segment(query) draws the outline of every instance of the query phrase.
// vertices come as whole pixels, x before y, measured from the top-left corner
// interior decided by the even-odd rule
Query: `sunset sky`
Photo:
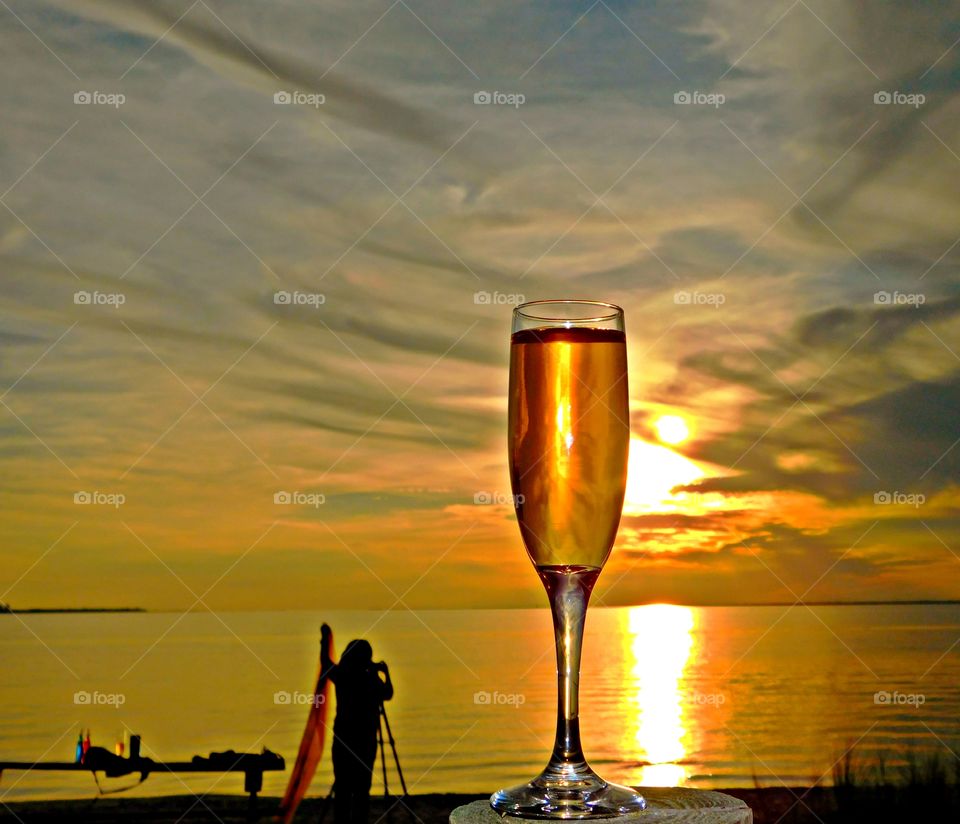
[[[0,599],[18,607],[139,606],[151,609],[420,608],[542,605],[545,596],[525,555],[509,500],[505,437],[508,341],[513,302],[577,296],[612,301],[626,310],[633,441],[627,501],[615,552],[597,588],[596,604],[960,598],[960,51],[957,4],[804,0],[749,4],[727,0],[463,5],[408,0],[311,4],[172,0],[145,5],[133,0],[9,0],[0,4],[4,65],[0,129]]]

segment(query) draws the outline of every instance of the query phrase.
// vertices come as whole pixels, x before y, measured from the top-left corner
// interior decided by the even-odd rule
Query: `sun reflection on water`
[[[678,786],[686,780],[686,769],[683,763],[690,740],[689,720],[685,716],[682,691],[685,672],[694,652],[695,613],[691,608],[681,606],[658,604],[631,608],[626,615],[627,688],[624,693],[626,725],[622,751],[634,753],[637,761],[648,762],[639,769],[638,782],[647,786]]]

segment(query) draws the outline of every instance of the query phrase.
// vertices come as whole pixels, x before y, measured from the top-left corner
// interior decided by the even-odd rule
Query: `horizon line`
[[[809,606],[871,606],[894,605],[960,605],[960,599],[945,599],[852,600],[848,601],[830,600],[810,600],[755,602],[694,602],[650,601],[641,603],[620,605],[596,605],[591,609],[625,609],[648,606],[673,606],[697,608],[782,607]],[[210,609],[195,609],[183,610],[174,608],[114,607],[36,607],[0,609],[0,614],[143,613],[153,613],[188,612],[201,614],[205,612],[318,612],[323,608],[245,608],[235,609],[227,608],[214,611]],[[381,612],[523,610],[549,610],[549,607],[508,607],[474,606],[470,607],[420,607],[416,609],[391,607],[386,610],[374,607],[362,608],[353,607],[328,609],[331,612]]]

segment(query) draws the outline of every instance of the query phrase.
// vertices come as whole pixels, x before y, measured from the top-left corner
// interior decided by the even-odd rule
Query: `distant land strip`
[[[139,613],[146,612],[145,608],[135,607],[79,607],[75,608],[26,608],[22,609],[6,608],[0,608],[0,614],[44,614],[51,613],[55,614],[66,613]]]

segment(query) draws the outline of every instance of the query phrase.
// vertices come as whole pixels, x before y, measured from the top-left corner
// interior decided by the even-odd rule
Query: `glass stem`
[[[558,705],[555,743],[550,768],[571,774],[580,772],[585,766],[585,759],[581,748],[579,722],[579,684],[581,653],[585,616],[590,595],[600,569],[541,568],[540,573],[550,598],[556,639],[558,678]]]

